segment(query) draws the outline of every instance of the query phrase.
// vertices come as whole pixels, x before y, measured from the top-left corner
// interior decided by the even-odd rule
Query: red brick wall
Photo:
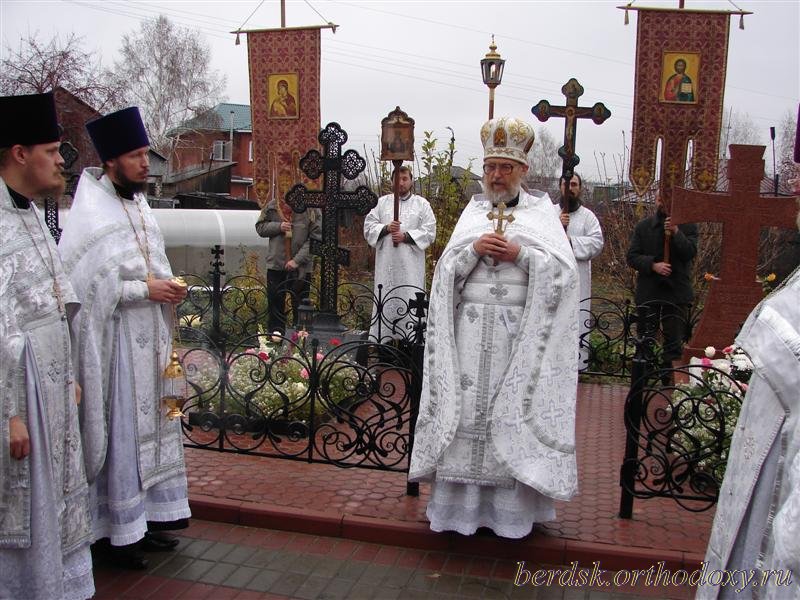
[[[249,132],[242,132],[240,133],[234,132],[233,160],[237,162],[233,170],[233,175],[243,177],[253,177],[253,162],[249,160],[249,145],[253,135]]]
[[[214,141],[220,141],[229,142],[230,134],[222,131],[208,132],[193,132],[183,135],[180,140],[171,160],[171,173],[178,173],[200,167],[207,167],[213,148]],[[249,132],[234,132],[234,139],[232,160],[238,163],[233,168],[232,175],[242,177],[253,177],[253,164],[249,159],[249,144],[253,135]]]

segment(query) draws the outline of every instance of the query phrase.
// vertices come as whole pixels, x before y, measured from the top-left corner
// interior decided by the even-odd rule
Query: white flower
[[[715,354],[716,356],[716,351],[715,347],[711,346],[707,346],[709,347],[706,347],[704,353],[706,357],[710,358],[714,358]]]
[[[190,327],[197,328],[202,325],[202,320],[200,316],[195,314],[186,314],[180,318],[180,326],[185,327]]]

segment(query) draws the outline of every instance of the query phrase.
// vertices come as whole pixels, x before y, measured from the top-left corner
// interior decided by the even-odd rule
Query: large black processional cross
[[[564,143],[557,151],[562,160],[562,175],[569,181],[574,173],[574,168],[580,163],[580,158],[575,152],[577,119],[590,119],[596,124],[601,124],[612,115],[602,102],[595,103],[592,107],[578,107],[578,98],[584,93],[584,89],[575,78],[571,78],[561,89],[562,93],[566,98],[565,106],[553,106],[547,100],[542,100],[530,110],[542,122],[547,121],[551,116],[565,118]]]
[[[377,196],[369,189],[362,185],[352,192],[341,191],[341,176],[351,181],[364,171],[367,162],[354,150],[350,149],[342,154],[342,147],[349,137],[338,123],[332,122],[319,132],[318,139],[324,150],[324,156],[316,150],[311,150],[299,161],[299,166],[308,178],[314,180],[323,175],[323,183],[321,191],[310,191],[302,184],[296,184],[286,193],[285,200],[295,213],[303,213],[309,208],[320,208],[322,215],[322,241],[311,239],[311,253],[321,257],[320,313],[333,319],[337,313],[338,265],[349,265],[349,250],[338,247],[339,225],[339,210],[353,209],[360,215],[364,215],[377,205]]]

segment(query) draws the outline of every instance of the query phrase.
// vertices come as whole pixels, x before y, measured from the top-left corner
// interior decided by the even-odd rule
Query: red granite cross
[[[763,297],[761,285],[756,281],[760,228],[769,227],[794,228],[797,211],[797,197],[760,195],[760,184],[764,175],[764,146],[730,145],[731,158],[727,166],[729,193],[703,192],[676,187],[673,194],[671,214],[673,223],[677,224],[693,222],[721,222],[723,226],[719,280],[711,283],[700,320],[684,356],[698,356],[703,348],[710,345],[720,349],[732,343],[739,328],[750,312]]]

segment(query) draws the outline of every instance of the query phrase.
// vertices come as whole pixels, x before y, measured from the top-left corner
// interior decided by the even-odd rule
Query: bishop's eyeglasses
[[[483,168],[484,174],[490,174],[496,170],[498,171],[503,175],[508,175],[513,171],[514,165],[510,163],[484,163]]]

